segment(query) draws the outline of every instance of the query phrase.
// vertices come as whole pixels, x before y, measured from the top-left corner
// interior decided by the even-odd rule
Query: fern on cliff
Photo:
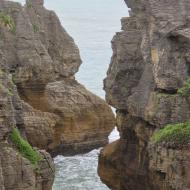
[[[18,150],[22,156],[29,160],[35,169],[38,168],[38,163],[42,158],[40,154],[35,150],[32,147],[26,140],[22,138],[18,129],[14,128],[12,131],[11,135],[10,136],[11,140]]]

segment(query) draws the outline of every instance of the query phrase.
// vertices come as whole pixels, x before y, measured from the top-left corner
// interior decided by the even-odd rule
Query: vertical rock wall
[[[18,94],[22,101],[19,109],[22,113],[21,120],[23,120],[18,126],[24,130],[29,141],[32,145],[50,151],[52,155],[63,154],[74,154],[88,151],[94,148],[100,147],[108,143],[108,136],[114,127],[115,123],[113,114],[110,107],[101,99],[87,90],[84,86],[80,84],[76,81],[74,76],[82,62],[80,57],[78,48],[62,26],[58,18],[54,12],[48,10],[43,7],[43,1],[28,0],[23,8],[19,3],[15,3],[8,1],[0,1],[0,10],[4,15],[8,15],[14,24],[14,31],[6,27],[2,23],[1,32],[1,41],[0,48],[6,60],[7,72],[12,75],[13,81],[17,88]]]
[[[189,121],[190,115],[190,111],[189,96],[184,96],[178,92],[182,88],[187,84],[190,74],[189,69],[190,49],[190,45],[189,41],[190,37],[189,18],[190,2],[187,0],[173,0],[169,1],[161,0],[125,0],[130,10],[130,17],[122,19],[122,31],[117,33],[112,40],[113,55],[105,83],[105,87],[107,102],[117,109],[117,124],[121,137],[119,141],[105,147],[100,156],[99,163],[99,174],[101,178],[111,189],[116,190],[179,190],[190,189],[190,181],[188,168],[190,163],[189,154],[189,145],[183,146],[172,144],[162,144],[156,145],[152,142],[151,138],[154,132],[170,124]]]
[[[1,81],[0,86],[0,144],[0,190],[25,190],[23,189],[31,190],[51,190],[54,179],[54,175],[55,171],[53,161],[49,154],[44,151],[37,151],[41,156],[41,160],[38,164],[38,170],[34,168],[30,161],[23,156],[12,141],[10,137],[14,128],[18,125],[23,125],[23,120],[21,119],[22,113],[20,113],[20,110],[22,102],[19,98],[17,93],[16,86],[12,82],[11,75],[7,72],[6,68],[2,64],[4,60],[0,59],[0,63],[1,67],[0,72],[0,77]]]
[[[52,158],[45,150],[49,152],[54,156],[58,154],[73,154],[85,152],[104,145],[108,144],[108,136],[115,125],[115,119],[110,107],[101,99],[87,90],[85,87],[77,82],[74,75],[78,71],[81,61],[78,48],[62,26],[56,14],[52,11],[46,10],[43,6],[43,0],[27,0],[25,6],[11,1],[1,0],[0,3],[0,190],[51,190],[54,178],[54,166]],[[30,143],[41,156],[37,168],[33,166],[30,159],[18,147],[11,137],[16,127],[19,130],[23,138]]]

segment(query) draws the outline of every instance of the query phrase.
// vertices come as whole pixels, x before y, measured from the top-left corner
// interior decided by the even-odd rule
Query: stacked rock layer
[[[162,143],[156,144],[151,140],[154,133],[168,124],[183,123],[189,120],[190,116],[190,105],[188,93],[186,95],[178,92],[186,85],[186,92],[188,92],[188,84],[190,73],[190,23],[189,16],[190,4],[189,0],[172,0],[168,1],[164,0],[124,0],[130,9],[130,17],[122,18],[122,31],[117,33],[114,37],[112,42],[113,54],[110,66],[105,83],[105,87],[107,102],[117,109],[117,125],[121,135],[121,139],[104,148],[100,155],[99,164],[99,174],[102,180],[113,190],[186,190],[190,189],[190,173],[188,169],[190,165],[189,150],[189,145],[185,146],[173,143]]]
[[[78,83],[75,79],[75,74],[78,70],[81,64],[81,60],[78,49],[73,40],[61,25],[60,21],[54,12],[48,10],[43,7],[43,0],[27,0],[25,6],[14,2],[2,0],[0,2],[0,108],[0,189],[5,190],[51,190],[54,177],[54,167],[52,159],[49,154],[39,149],[46,150],[54,156],[59,154],[68,155],[86,152],[95,148],[108,144],[108,136],[115,124],[114,116],[110,107],[101,99],[87,90],[84,86]],[[27,154],[17,147],[24,145],[24,141],[20,139],[21,144],[16,143],[11,139],[16,127],[24,140],[30,143],[41,157],[37,169],[33,167]]]

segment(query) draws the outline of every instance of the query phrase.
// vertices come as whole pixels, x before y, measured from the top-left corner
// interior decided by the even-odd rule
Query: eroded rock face
[[[117,125],[120,131],[121,137],[119,141],[107,146],[101,153],[99,164],[99,173],[102,179],[111,189],[118,190],[150,190],[168,190],[173,189],[177,190],[190,189],[189,173],[185,167],[189,165],[190,160],[188,154],[188,148],[161,145],[157,146],[152,143],[151,138],[153,133],[167,124],[182,122],[189,120],[190,109],[189,98],[178,93],[178,89],[184,86],[189,77],[189,60],[190,56],[189,51],[190,46],[189,39],[189,12],[190,4],[188,0],[156,1],[158,0],[126,0],[128,7],[131,8],[130,17],[122,19],[122,32],[117,33],[112,42],[113,54],[107,77],[105,80],[105,87],[107,100],[109,104],[117,108]]]
[[[39,163],[39,167],[37,172],[34,168],[30,162],[30,161],[23,156],[16,147],[14,143],[11,141],[10,136],[14,127],[20,127],[21,131],[23,130],[22,126],[24,125],[22,117],[22,113],[20,110],[22,102],[19,98],[16,88],[16,86],[12,83],[11,76],[4,68],[2,64],[1,64],[1,85],[0,96],[1,100],[0,105],[0,111],[1,115],[0,116],[0,190],[25,190],[23,189],[31,190],[51,190],[54,179],[55,170],[52,158],[50,156],[47,152],[43,151],[38,152],[43,156]],[[2,63],[2,58],[0,61]]]
[[[99,166],[98,171],[101,178],[103,182],[107,184],[111,189],[118,190],[132,189],[137,190],[141,190],[139,189],[145,190],[154,189],[153,186],[149,180],[149,158],[147,150],[148,141],[154,130],[153,126],[139,118],[128,115],[129,114],[120,110],[117,114],[117,126],[119,126],[120,136],[121,134],[121,139],[105,147],[101,152],[99,159]]]
[[[105,102],[95,95],[85,89],[85,87],[74,80],[66,80],[48,84],[46,88],[45,96],[48,101],[48,106],[49,112],[56,114],[59,118],[55,130],[54,140],[52,144],[48,147],[53,154],[57,154],[57,152],[66,154],[79,153],[86,152],[95,148],[101,147],[102,145],[106,145],[108,141],[108,135],[111,131],[115,123],[113,117],[112,112]]]
[[[81,63],[78,47],[75,45],[74,41],[67,33],[62,26],[56,14],[52,11],[46,10],[43,6],[43,1],[27,0],[24,8],[18,3],[3,1],[0,2],[0,10],[4,13],[9,14],[15,23],[15,31],[11,32],[5,27],[1,28],[2,41],[0,47],[6,60],[6,65],[8,72],[12,74],[14,82],[16,85],[21,101],[19,111],[21,123],[20,126],[24,131],[27,138],[32,145],[50,151],[52,155],[63,154],[74,154],[84,152],[105,145],[108,141],[108,136],[114,127],[115,123],[113,114],[110,107],[102,100],[88,91],[81,85],[75,81],[75,74],[78,70]]]
[[[46,10],[43,6],[43,0],[27,0],[26,4],[23,8],[21,4],[5,0],[1,0],[0,3],[0,104],[0,189],[5,190],[51,190],[54,177],[54,167],[52,159],[48,153],[38,149],[43,149],[49,151],[53,156],[59,154],[74,154],[84,152],[107,144],[109,134],[112,130],[115,124],[114,116],[110,108],[104,101],[87,90],[75,80],[74,74],[78,71],[81,61],[78,48],[75,44],[73,40],[62,27],[58,18],[53,11]],[[31,162],[20,153],[17,146],[12,141],[10,135],[15,127],[19,130],[21,134],[33,147],[37,147],[37,151],[41,154],[42,158],[39,162],[39,167],[36,171],[32,166]]]
[[[40,173],[34,170],[30,162],[19,154],[17,151],[12,148],[7,144],[1,143],[0,153],[1,167],[2,182],[0,188],[2,185],[2,190],[25,190],[23,189],[32,190],[51,190],[54,179],[54,175],[55,171],[52,158],[45,152],[43,153],[44,155],[43,159],[39,165],[40,169]]]

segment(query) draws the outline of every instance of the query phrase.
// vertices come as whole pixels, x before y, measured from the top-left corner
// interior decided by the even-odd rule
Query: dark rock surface
[[[186,122],[190,117],[190,108],[189,97],[177,93],[178,89],[182,88],[189,78],[190,42],[189,18],[190,2],[187,0],[158,1],[156,0],[125,0],[130,9],[130,17],[122,19],[122,31],[115,35],[112,42],[113,54],[110,66],[105,81],[105,87],[107,102],[117,109],[117,125],[120,131],[121,138],[119,141],[107,146],[100,154],[99,167],[99,173],[102,180],[113,190],[186,190],[190,189],[190,174],[187,170],[190,161],[188,147],[180,147],[159,145],[154,145],[151,141],[152,134],[159,129],[168,124],[182,122]]]

